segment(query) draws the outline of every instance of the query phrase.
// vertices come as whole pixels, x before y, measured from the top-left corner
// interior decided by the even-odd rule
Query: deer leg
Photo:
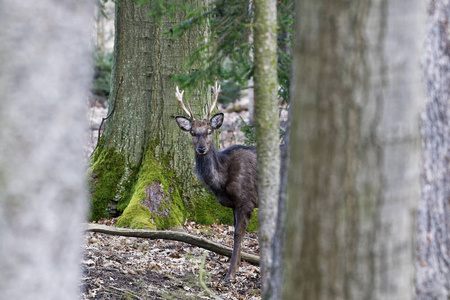
[[[250,219],[253,211],[248,212],[238,211],[237,209],[233,209],[234,222],[235,226],[234,233],[234,243],[232,255],[230,263],[230,267],[228,272],[224,280],[230,280],[235,278],[235,274],[239,267],[240,259],[241,243],[248,225]]]

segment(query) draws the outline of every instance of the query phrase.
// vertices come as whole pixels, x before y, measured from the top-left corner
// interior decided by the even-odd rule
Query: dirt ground
[[[113,236],[97,233],[86,233],[84,237],[84,252],[82,264],[83,274],[81,285],[82,293],[82,299],[232,299],[261,299],[260,290],[260,276],[259,267],[243,262],[234,281],[227,282],[223,280],[229,266],[229,259],[216,253],[181,242]],[[233,230],[231,226],[214,224],[207,226],[198,225],[192,222],[186,222],[183,227],[171,229],[186,232],[207,238],[216,242],[232,247],[233,239]],[[256,233],[247,233],[243,243],[243,251],[253,254],[258,254],[259,247]],[[115,220],[101,220],[100,224],[114,225]],[[204,266],[202,268],[202,260],[205,256]],[[201,282],[205,284],[207,289],[202,287]],[[202,280],[199,279],[202,272]]]

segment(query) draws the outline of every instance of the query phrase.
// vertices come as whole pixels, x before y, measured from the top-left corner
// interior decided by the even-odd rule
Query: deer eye
[[[210,135],[213,133],[213,130],[209,129],[208,128],[207,134]]]
[[[190,132],[191,136],[196,136],[195,132],[192,131]]]

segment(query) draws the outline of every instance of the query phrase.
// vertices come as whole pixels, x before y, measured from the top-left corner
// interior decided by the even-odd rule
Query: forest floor
[[[260,276],[259,267],[250,264],[243,261],[234,281],[223,281],[229,266],[229,259],[213,252],[186,243],[164,240],[153,240],[109,235],[89,232],[84,235],[83,262],[82,260],[83,275],[81,285],[83,300],[92,299],[197,299],[261,299],[260,290]],[[233,226],[214,224],[207,226],[198,225],[193,222],[186,222],[183,227],[171,229],[203,237],[221,244],[232,247],[233,241]],[[257,237],[257,233],[246,233],[242,247],[244,252],[257,255],[259,250]],[[116,220],[103,220],[97,223],[114,226]],[[210,293],[201,286],[200,273],[202,273],[202,281],[210,291]],[[205,260],[203,269],[201,266],[204,255]]]

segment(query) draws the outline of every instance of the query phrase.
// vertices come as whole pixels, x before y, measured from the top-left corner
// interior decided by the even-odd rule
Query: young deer
[[[223,113],[219,113],[210,118],[211,113],[215,107],[220,89],[216,82],[213,88],[213,103],[208,112],[207,118],[203,120],[195,120],[194,116],[189,106],[189,110],[185,106],[182,99],[184,91],[180,93],[178,87],[176,89],[176,97],[182,108],[190,117],[176,116],[175,119],[180,129],[191,134],[195,151],[196,167],[196,171],[200,180],[204,182],[214,194],[217,200],[221,205],[232,208],[233,212],[235,229],[234,234],[234,245],[229,270],[225,278],[227,280],[234,279],[240,260],[241,242],[246,230],[253,211],[258,206],[257,189],[257,174],[256,151],[255,147],[236,145],[220,151],[215,148],[213,140],[213,133],[222,126],[224,118]]]

